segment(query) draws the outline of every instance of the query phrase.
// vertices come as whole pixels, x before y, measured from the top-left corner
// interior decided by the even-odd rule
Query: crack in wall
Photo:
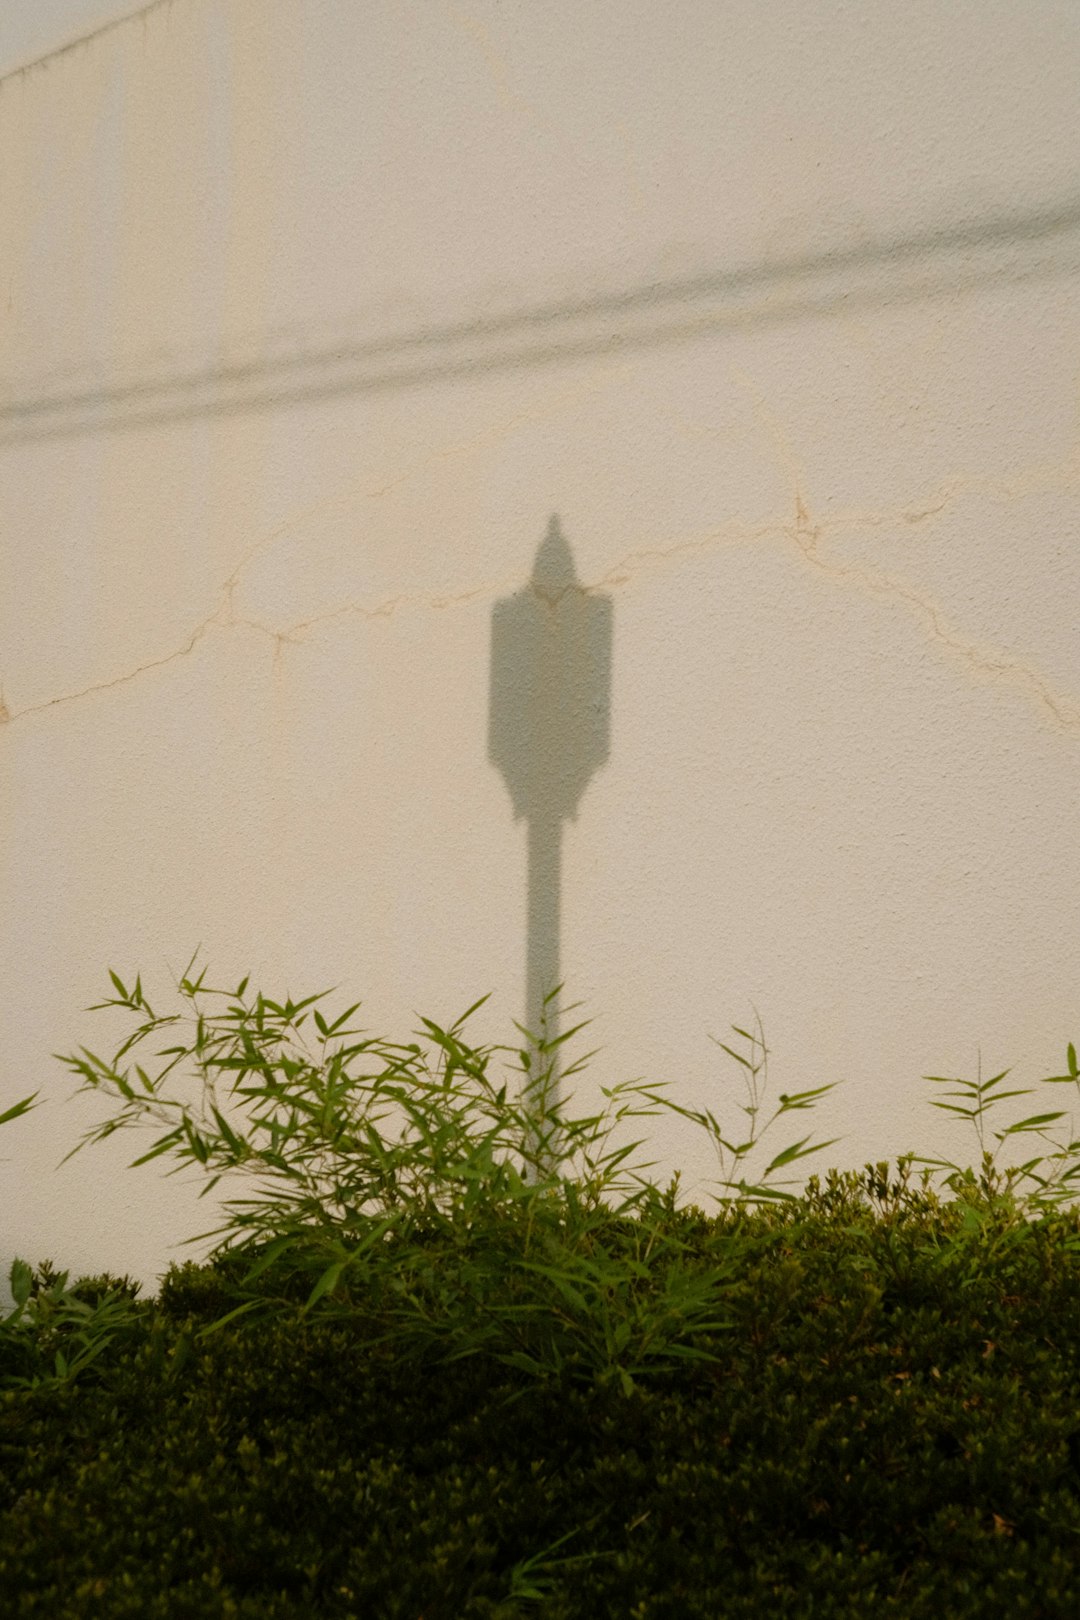
[[[220,622],[220,608],[215,614],[196,627],[183,645],[156,659],[149,660],[118,676],[90,684],[75,691],[61,694],[12,712],[4,705],[0,705],[0,722],[12,725],[29,716],[125,685],[156,669],[162,668],[190,654],[216,623]]]
[[[441,10],[453,29],[462,34],[478,52],[493,84],[498,102],[506,111],[521,115],[539,131],[546,132],[547,121],[542,118],[537,108],[513,88],[513,75],[510,65],[500,51],[490,29],[484,22],[463,12],[447,0],[443,0]]]
[[[805,561],[837,584],[851,585],[880,599],[888,599],[903,603],[926,625],[932,642],[939,644],[981,675],[1002,678],[1024,690],[1044,708],[1060,728],[1075,732],[1080,731],[1080,701],[1057,694],[1039,671],[1023,661],[966,640],[947,621],[935,601],[895,575],[877,572],[860,564],[836,563],[823,558],[818,549],[826,525],[814,523],[800,494],[796,493],[795,522],[787,530]],[[921,521],[935,509],[930,509],[925,513],[913,515],[912,521]]]
[[[902,603],[929,630],[929,639],[979,675],[1009,681],[1047,714],[1061,731],[1080,732],[1080,699],[1059,693],[1036,667],[1007,653],[964,638],[929,595],[896,576],[863,565],[831,561],[820,555],[819,544],[829,530],[919,524],[941,514],[965,494],[981,494],[1004,502],[1056,488],[1071,493],[1080,485],[1080,430],[1075,434],[1073,446],[1058,460],[1041,462],[1003,477],[959,475],[949,488],[921,501],[890,510],[839,514],[813,523],[802,492],[806,485],[804,465],[785,429],[749,376],[735,371],[732,376],[751,398],[755,413],[792,481],[796,520],[785,528],[805,562],[837,584],[875,597]],[[1076,391],[1080,429],[1080,386]]]
[[[981,676],[1007,680],[1034,701],[1061,730],[1080,732],[1080,701],[1055,691],[1044,675],[1029,663],[965,638],[947,619],[933,599],[899,577],[856,564],[838,562],[823,555],[820,548],[829,531],[869,522],[918,524],[944,511],[954,497],[916,503],[875,514],[842,514],[815,522],[801,494],[796,490],[794,522],[770,520],[754,525],[734,521],[702,534],[660,546],[634,549],[593,582],[578,587],[587,595],[624,586],[651,567],[671,563],[685,556],[708,553],[726,545],[747,545],[783,539],[793,542],[804,563],[839,586],[903,605],[928,629],[929,639]],[[276,664],[287,646],[302,644],[314,631],[347,619],[387,620],[404,611],[443,611],[494,599],[517,582],[513,575],[478,583],[450,593],[397,593],[373,604],[354,599],[280,627],[236,612],[234,598],[247,566],[290,525],[282,525],[251,547],[222,584],[219,605],[172,651],[115,676],[11,712],[0,697],[0,724],[7,724],[117,688],[191,655],[212,630],[247,629],[271,642]]]
[[[280,628],[251,617],[238,615],[233,610],[231,594],[239,581],[234,577],[222,587],[223,602],[199,624],[181,644],[162,656],[142,662],[123,673],[12,711],[0,699],[0,725],[12,725],[24,719],[132,683],[145,675],[185,658],[214,630],[247,629],[271,642],[276,665],[287,645],[300,645],[311,631],[349,617],[358,617],[373,621],[389,619],[409,608],[437,611],[460,606],[482,599],[493,599],[516,582],[516,576],[509,576],[458,592],[423,595],[399,594],[371,606],[359,601],[351,601]]]
[[[1061,729],[1080,732],[1080,700],[1055,691],[1048,679],[1030,663],[964,637],[930,596],[899,577],[862,564],[840,562],[822,555],[821,543],[833,531],[922,525],[941,515],[964,495],[978,493],[1005,501],[1053,488],[1072,490],[1080,479],[1080,443],[1058,462],[1044,462],[1002,478],[959,476],[946,488],[893,508],[842,512],[812,519],[804,496],[805,469],[784,428],[748,377],[735,373],[735,380],[750,394],[755,412],[794,488],[795,522],[771,519],[754,524],[735,519],[703,533],[631,551],[592,582],[578,586],[586,594],[622,587],[650,568],[727,546],[792,541],[803,562],[839,587],[902,604],[927,629],[930,641],[982,676],[1006,680],[1024,692]],[[516,575],[504,575],[450,592],[397,593],[373,604],[355,598],[279,627],[237,611],[235,597],[249,568],[276,542],[314,520],[352,511],[359,499],[381,499],[437,463],[490,448],[523,427],[557,414],[623,378],[630,367],[603,367],[585,382],[487,427],[468,438],[441,446],[377,485],[358,477],[281,521],[245,550],[218,590],[218,604],[170,651],[121,673],[12,711],[0,693],[0,727],[114,689],[191,655],[213,630],[246,629],[271,642],[276,668],[287,646],[301,644],[316,630],[352,618],[386,620],[403,611],[441,611],[492,599],[518,584]],[[720,430],[675,415],[680,430],[724,438]]]
[[[276,665],[286,644],[299,642],[315,626],[350,616],[385,619],[402,606],[425,606],[436,610],[501,592],[516,583],[516,576],[506,575],[488,585],[428,597],[399,594],[371,608],[353,601],[280,629],[236,612],[235,595],[252,563],[280,540],[312,522],[353,511],[359,499],[382,499],[436,464],[489,449],[521,429],[556,416],[603,391],[632,370],[624,363],[599,366],[585,381],[557,391],[540,405],[522,409],[489,425],[474,435],[426,453],[392,477],[372,486],[365,477],[350,478],[331,493],[291,513],[252,543],[243,553],[218,590],[218,605],[170,653],[142,662],[126,672],[13,711],[4,703],[0,689],[0,726],[118,687],[185,657],[215,628],[247,627],[273,642]]]

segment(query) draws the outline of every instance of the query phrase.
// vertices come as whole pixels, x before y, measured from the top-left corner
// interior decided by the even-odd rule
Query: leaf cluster
[[[579,1112],[572,1088],[588,1058],[566,1061],[565,1048],[584,1024],[550,1037],[546,1026],[518,1047],[476,1045],[465,1028],[481,1001],[447,1027],[425,1018],[412,1042],[390,1043],[358,1027],[356,1004],[330,1017],[325,995],[272,999],[240,983],[234,991],[215,990],[189,968],[179,982],[180,1010],[157,1013],[137,977],[131,988],[115,972],[104,1008],[122,1010],[133,1025],[111,1058],[84,1047],[64,1060],[83,1085],[117,1105],[72,1151],[130,1127],[155,1126],[157,1137],[134,1164],[169,1158],[174,1171],[196,1167],[208,1193],[225,1178],[251,1192],[223,1200],[224,1224],[192,1241],[218,1239],[214,1252],[245,1261],[227,1308],[206,1333],[244,1316],[286,1308],[300,1296],[305,1310],[348,1316],[407,1357],[458,1359],[482,1354],[538,1378],[574,1376],[613,1381],[627,1394],[642,1375],[715,1355],[711,1341],[728,1325],[722,1297],[733,1254],[694,1255],[677,1233],[678,1180],[663,1187],[652,1180],[635,1127],[666,1112],[706,1132],[721,1159],[720,1201],[745,1205],[789,1196],[775,1174],[816,1149],[806,1137],[771,1158],[754,1182],[741,1173],[766,1131],[788,1111],[809,1107],[828,1087],[782,1099],[770,1118],[761,1117],[766,1055],[763,1033],[735,1032],[748,1042],[749,1057],[725,1047],[749,1079],[748,1131],[732,1141],[712,1110],[694,1111],[676,1102],[665,1085],[636,1082],[600,1089],[599,1106]]]
[[[17,1258],[10,1267],[9,1284],[15,1306],[0,1324],[0,1387],[35,1389],[73,1383],[117,1342],[133,1334],[141,1311],[135,1300],[139,1287],[129,1279],[105,1275],[83,1279],[70,1286],[68,1272],[59,1272],[47,1261],[35,1268]]]
[[[1004,1087],[1011,1071],[1007,1069],[983,1080],[980,1057],[975,1080],[935,1075],[925,1077],[931,1085],[950,1088],[931,1100],[931,1105],[967,1122],[974,1130],[980,1149],[979,1171],[952,1161],[912,1155],[913,1159],[936,1170],[944,1184],[959,1198],[974,1202],[1018,1201],[1022,1207],[1037,1210],[1065,1205],[1080,1192],[1080,1143],[1072,1116],[1063,1109],[1046,1110],[1022,1117],[992,1133],[994,1148],[988,1145],[987,1118],[1007,1100],[1032,1094],[1033,1087]],[[998,1161],[1005,1146],[1020,1137],[1033,1137],[1053,1151],[1042,1151],[1016,1165],[1002,1167]],[[1042,1086],[1071,1086],[1080,1101],[1080,1069],[1074,1044],[1068,1043],[1065,1073],[1042,1077]],[[1067,1137],[1056,1136],[1047,1128],[1068,1118]]]

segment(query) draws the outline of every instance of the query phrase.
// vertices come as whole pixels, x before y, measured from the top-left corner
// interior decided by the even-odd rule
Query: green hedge
[[[955,1620],[1076,1615],[1080,1579],[1080,1220],[1062,1210],[1027,1220],[1001,1200],[941,1202],[928,1194],[874,1199],[870,1172],[813,1182],[802,1199],[764,1210],[671,1213],[671,1239],[704,1269],[723,1261],[726,1325],[701,1345],[709,1358],[622,1384],[565,1366],[557,1377],[536,1377],[479,1353],[446,1362],[434,1335],[404,1355],[371,1307],[306,1312],[277,1278],[274,1307],[198,1337],[235,1302],[242,1269],[235,1260],[172,1269],[155,1301],[139,1304],[111,1278],[91,1279],[76,1295],[89,1313],[111,1308],[109,1343],[73,1378],[55,1372],[55,1352],[87,1332],[85,1312],[63,1315],[54,1273],[36,1277],[32,1302],[53,1293],[53,1311],[0,1337],[0,1615],[38,1620],[298,1620],[317,1617],[444,1620],[541,1614],[555,1619],[885,1615]]]
[[[171,1269],[155,1299],[142,1302],[128,1279],[98,1276],[73,1284],[50,1266],[12,1265],[13,1310],[0,1321],[0,1620],[504,1620],[541,1613],[555,1620],[890,1616],[911,1620],[1071,1620],[1080,1610],[1080,1165],[1071,1116],[1055,1106],[988,1132],[987,1117],[1033,1088],[934,1076],[936,1105],[977,1133],[981,1169],[925,1158],[812,1180],[796,1198],[778,1175],[827,1145],[805,1136],[763,1153],[772,1125],[816,1106],[830,1086],[783,1094],[766,1109],[768,1053],[760,1025],[734,1031],[743,1098],[690,1109],[667,1087],[635,1082],[604,1088],[583,1113],[562,1036],[528,1036],[525,1049],[473,1045],[463,1028],[424,1020],[415,1040],[388,1042],[352,1027],[356,1006],[329,1018],[318,1003],[212,988],[188,970],[167,1013],[113,972],[106,1007],[132,1026],[109,1060],[83,1046],[66,1066],[114,1109],[83,1141],[149,1125],[159,1134],[135,1164],[166,1157],[232,1189],[209,1263]],[[642,1156],[659,1115],[697,1131],[716,1156],[715,1213],[684,1207],[678,1184],[656,1185]],[[1039,1082],[1042,1098],[1080,1095],[1080,1065],[1070,1044],[1063,1072]],[[997,1153],[1025,1141],[1036,1155],[1004,1170]],[[0,1116],[0,1125],[35,1105],[28,1097]]]

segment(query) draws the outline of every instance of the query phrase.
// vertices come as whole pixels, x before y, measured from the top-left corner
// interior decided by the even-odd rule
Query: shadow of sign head
[[[521,590],[494,605],[492,621],[489,757],[503,775],[512,800],[515,818],[554,822],[575,817],[591,777],[608,759],[610,732],[610,700],[613,614],[611,598],[585,591],[578,580],[572,555],[557,518],[553,516],[535,557],[531,577]]]

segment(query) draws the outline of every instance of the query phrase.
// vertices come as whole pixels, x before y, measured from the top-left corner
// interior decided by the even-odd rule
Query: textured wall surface
[[[761,1011],[778,1090],[846,1082],[806,1124],[843,1139],[828,1158],[851,1165],[916,1147],[969,1154],[970,1144],[927,1106],[923,1075],[1013,1064],[1021,1081],[1055,1070],[1080,1027],[1080,653],[1079,9],[1070,0],[737,4],[486,0],[163,0],[140,15],[0,82],[0,999],[0,1107],[40,1085],[48,1105],[2,1132],[3,1252],[153,1277],[208,1216],[182,1181],[124,1168],[138,1144],[114,1141],[55,1166],[96,1112],[49,1056],[100,1034],[85,1012],[111,966],[163,985],[198,946],[214,974],[296,994],[336,982],[391,1036],[492,993],[476,1033],[503,1038],[526,1005],[526,925],[553,927],[528,885],[529,837],[560,879],[558,966],[594,1018],[595,1081],[649,1075],[731,1116],[738,1086],[709,1037]],[[599,744],[575,743],[534,819],[513,799],[490,712],[493,614],[522,600],[555,517],[581,605],[607,603],[590,675]],[[699,1185],[711,1166],[670,1130],[657,1151]]]

